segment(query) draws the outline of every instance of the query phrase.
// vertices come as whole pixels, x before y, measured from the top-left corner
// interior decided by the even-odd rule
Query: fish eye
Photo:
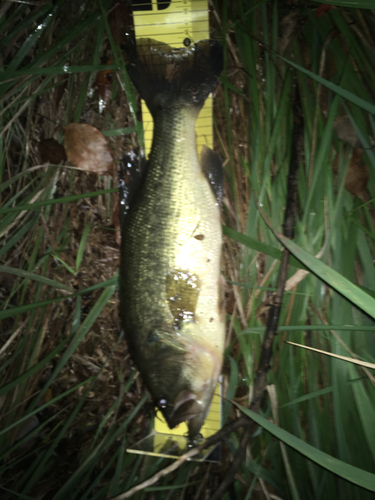
[[[200,433],[199,433],[192,439],[189,438],[187,433],[185,436],[187,440],[187,446],[189,449],[200,445],[201,444],[203,439],[203,435]]]
[[[161,409],[163,409],[167,407],[168,403],[167,399],[163,398],[161,398],[157,400],[157,406]]]

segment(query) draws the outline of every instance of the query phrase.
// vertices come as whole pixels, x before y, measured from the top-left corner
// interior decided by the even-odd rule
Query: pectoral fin
[[[143,177],[147,167],[147,162],[144,156],[139,156],[135,150],[121,158],[120,163],[119,198],[120,196],[120,217],[121,227],[123,226],[124,220],[127,212],[138,191]]]
[[[216,198],[218,202],[221,206],[223,194],[223,179],[224,179],[222,162],[220,156],[215,152],[206,146],[203,146],[201,154],[201,167],[211,187]]]

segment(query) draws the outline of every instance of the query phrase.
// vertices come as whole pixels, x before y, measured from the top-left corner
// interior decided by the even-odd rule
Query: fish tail
[[[223,55],[221,46],[217,41],[205,40],[201,41],[187,48],[175,49],[164,43],[145,38],[138,40],[136,46],[130,42],[126,47],[129,59],[127,69],[130,77],[141,97],[146,103],[152,115],[164,108],[170,107],[173,102],[177,102],[183,106],[201,108],[209,94],[215,87],[223,67]]]

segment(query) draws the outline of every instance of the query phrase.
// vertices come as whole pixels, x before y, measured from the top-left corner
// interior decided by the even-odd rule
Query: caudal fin
[[[127,48],[129,59],[127,67],[130,78],[153,115],[159,110],[170,106],[173,101],[178,101],[183,105],[201,108],[205,100],[216,85],[223,66],[223,58],[222,47],[218,42],[207,40],[201,41],[187,48],[175,49],[166,44],[150,39],[139,39],[136,46],[129,44]]]

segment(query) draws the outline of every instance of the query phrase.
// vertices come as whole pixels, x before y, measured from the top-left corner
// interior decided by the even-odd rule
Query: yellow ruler
[[[170,45],[175,48],[187,47],[201,40],[209,38],[209,25],[207,0],[132,0],[136,40],[142,38],[150,38]],[[144,453],[152,455],[176,458],[186,451],[187,442],[186,437],[188,430],[186,423],[181,424],[171,431],[159,410],[155,418],[155,431],[149,436],[132,446],[128,451],[136,453]],[[203,145],[213,148],[212,96],[206,100],[197,120],[196,128],[198,155]],[[201,430],[202,437],[206,438],[218,431],[221,427],[221,385],[218,384],[211,406],[210,411]],[[151,148],[153,129],[153,118],[142,100],[142,117],[147,158]],[[199,455],[198,460],[205,460],[212,450],[212,448]]]

